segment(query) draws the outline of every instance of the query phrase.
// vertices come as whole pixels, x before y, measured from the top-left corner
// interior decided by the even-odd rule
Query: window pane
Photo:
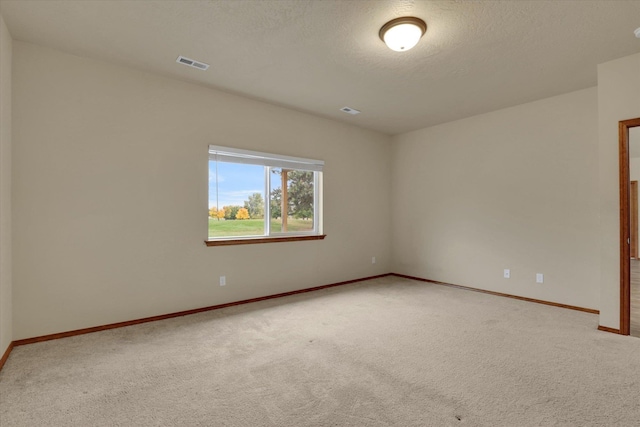
[[[270,225],[272,233],[287,232],[309,232],[314,230],[314,172],[309,171],[289,170],[274,167],[271,171],[270,200],[270,206],[271,214]]]
[[[209,238],[241,236],[260,236],[265,234],[264,225],[264,206],[265,170],[264,166],[223,162],[218,162],[211,160],[209,164]]]

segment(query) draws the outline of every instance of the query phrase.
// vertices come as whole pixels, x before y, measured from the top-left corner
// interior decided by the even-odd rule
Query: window
[[[209,190],[208,235],[207,246],[234,244],[257,243],[297,240],[315,240],[325,238],[322,234],[322,177],[323,161],[270,154],[217,146],[209,146]]]

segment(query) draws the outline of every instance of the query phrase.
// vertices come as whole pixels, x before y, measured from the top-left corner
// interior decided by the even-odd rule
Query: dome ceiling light
[[[401,52],[406,51],[414,47],[425,33],[427,28],[426,23],[421,19],[414,17],[401,17],[392,20],[383,25],[379,32],[380,37],[391,50]]]

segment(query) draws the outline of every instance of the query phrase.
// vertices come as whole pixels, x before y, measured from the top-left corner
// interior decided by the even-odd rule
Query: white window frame
[[[248,164],[264,166],[265,170],[265,181],[264,234],[248,236],[232,236],[210,237],[207,231],[207,243],[216,242],[239,241],[249,244],[253,240],[279,239],[301,237],[323,236],[322,205],[323,194],[322,187],[324,161],[312,159],[280,155],[215,145],[209,145],[209,161],[226,162],[240,164]],[[285,170],[293,170],[314,172],[314,180],[313,229],[308,231],[286,232],[271,232],[271,181],[273,168],[279,168]],[[287,191],[283,188],[283,193]]]

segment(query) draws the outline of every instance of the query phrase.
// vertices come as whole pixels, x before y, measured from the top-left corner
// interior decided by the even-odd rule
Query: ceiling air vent
[[[176,62],[196,68],[202,70],[206,70],[209,68],[209,64],[207,64],[200,62],[181,56],[179,56],[176,61]]]
[[[356,115],[361,113],[360,111],[350,107],[344,107],[339,110],[352,115]]]

